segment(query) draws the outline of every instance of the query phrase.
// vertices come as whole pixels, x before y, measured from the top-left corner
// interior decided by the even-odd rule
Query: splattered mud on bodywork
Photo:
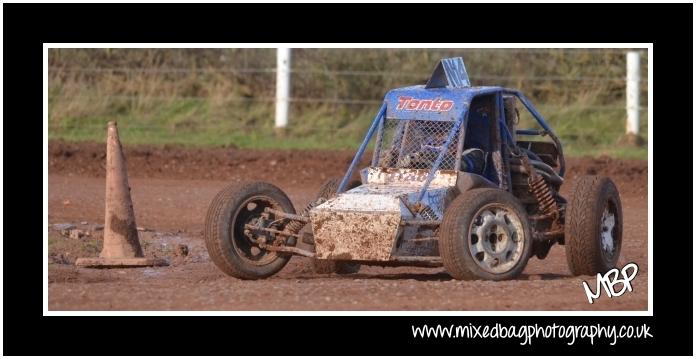
[[[383,184],[416,185],[421,186],[426,181],[429,170],[419,169],[385,168],[377,167],[369,167],[361,170],[361,175],[363,183],[378,184]],[[436,170],[431,186],[455,186],[457,178],[456,171],[450,170]]]
[[[399,213],[394,211],[374,212],[340,211],[327,211],[315,210],[311,214],[317,258],[328,259],[342,259],[387,261],[391,256],[398,230],[400,219]]]
[[[390,184],[388,179],[393,173],[371,173],[369,183],[344,193],[312,209],[310,215],[314,237],[317,258],[388,261],[397,253],[401,255],[414,253],[433,254],[434,246],[430,243],[404,243],[404,250],[397,249],[397,243],[404,231],[414,231],[412,227],[402,225],[403,220],[411,220],[426,219],[414,214],[406,206],[417,199],[422,183],[414,178],[412,184],[402,179],[418,174],[413,171],[399,170],[399,184]],[[456,177],[452,180],[438,174],[436,185],[431,185],[423,199],[423,204],[428,205],[441,220],[443,215],[444,203],[450,182],[456,181]],[[433,237],[433,232],[429,231],[423,237]]]

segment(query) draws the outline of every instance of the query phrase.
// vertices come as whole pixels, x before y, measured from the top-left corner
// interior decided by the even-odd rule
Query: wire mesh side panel
[[[442,170],[456,170],[458,134],[459,129],[456,130],[455,136],[449,146],[444,147],[451,131],[456,122],[412,120],[406,120],[384,119],[378,166],[383,167],[407,169],[430,169],[441,152],[446,152],[438,168]]]

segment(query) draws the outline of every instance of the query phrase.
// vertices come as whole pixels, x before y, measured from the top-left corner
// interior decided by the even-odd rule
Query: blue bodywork
[[[561,144],[546,121],[525,96],[517,90],[494,86],[471,87],[462,58],[440,60],[427,84],[394,89],[387,93],[383,102],[338,189],[338,194],[344,191],[367,147],[369,142],[376,132],[380,132],[377,141],[381,141],[381,133],[386,119],[393,120],[414,120],[455,122],[443,148],[447,148],[455,141],[459,141],[457,158],[461,157],[462,148],[468,144],[485,148],[490,138],[490,120],[475,111],[470,111],[471,104],[477,97],[485,95],[495,95],[495,116],[500,129],[501,142],[512,147],[516,146],[504,119],[503,96],[516,96],[540,125],[543,131],[527,130],[519,130],[515,133],[522,135],[550,135],[562,155]],[[445,154],[443,149],[433,164],[421,191],[420,200],[426,191]],[[377,164],[380,143],[377,142],[372,162],[373,166]],[[497,185],[499,182],[491,172],[483,175]],[[561,161],[560,176],[564,175],[565,162]],[[467,138],[466,133],[468,127],[472,132]],[[472,127],[467,126],[469,121],[472,121]],[[470,143],[464,144],[465,137]],[[493,151],[497,149],[489,148],[486,150]]]
[[[449,88],[431,88],[429,89],[422,85],[408,87],[391,90],[386,95],[384,100],[387,105],[387,110],[386,117],[391,119],[412,120],[449,121],[456,121],[465,118],[471,102],[474,97],[481,95],[495,93],[504,90],[502,87],[481,87]],[[398,109],[400,99],[409,98],[427,101],[454,101],[454,106],[448,111],[428,111],[420,110]]]

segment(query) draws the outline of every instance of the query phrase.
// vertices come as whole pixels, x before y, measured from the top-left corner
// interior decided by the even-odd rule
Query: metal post
[[[276,98],[276,104],[275,127],[278,129],[284,129],[287,125],[288,121],[288,117],[290,94],[290,77],[291,55],[291,48],[277,48],[277,69]]]
[[[639,52],[632,51],[627,53],[626,59],[627,67],[626,98],[627,103],[626,106],[627,113],[626,132],[627,135],[639,135],[640,83],[640,56]]]

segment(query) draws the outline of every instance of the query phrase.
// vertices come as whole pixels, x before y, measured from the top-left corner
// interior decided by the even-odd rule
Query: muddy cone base
[[[80,258],[75,262],[75,266],[95,268],[112,268],[135,267],[167,266],[170,264],[165,259],[153,258]]]

